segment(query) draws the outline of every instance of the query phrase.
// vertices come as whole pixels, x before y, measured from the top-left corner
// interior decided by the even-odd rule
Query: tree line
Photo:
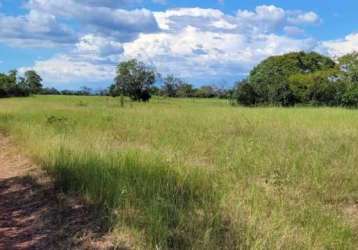
[[[25,72],[24,77],[19,77],[16,70],[11,71],[7,74],[0,74],[0,97],[27,96],[31,94],[66,95],[100,95],[129,97],[134,101],[149,101],[152,96],[203,98],[223,98],[230,99],[232,103],[248,106],[270,105],[281,106],[306,105],[341,106],[358,107],[358,51],[333,59],[315,52],[293,52],[282,55],[269,57],[252,69],[247,78],[237,82],[234,87],[229,89],[212,85],[206,85],[197,88],[180,78],[173,75],[169,75],[163,78],[153,67],[135,59],[122,62],[117,66],[115,81],[108,89],[96,92],[84,86],[79,90],[64,90],[60,91],[54,88],[43,88],[41,77],[33,70]],[[162,84],[158,85],[159,80]]]
[[[111,96],[125,95],[136,101],[148,101],[152,94],[171,97],[217,97],[228,98],[241,105],[251,106],[266,105],[284,106],[305,105],[344,106],[354,107],[358,106],[358,52],[354,52],[335,59],[335,60],[315,52],[292,52],[282,55],[269,57],[253,68],[248,77],[236,83],[233,89],[218,88],[210,85],[197,88],[181,79],[171,75],[165,77],[160,88],[154,86],[157,75],[154,68],[149,67],[143,63],[136,60],[132,60],[120,63],[117,68],[117,75],[114,84],[110,87],[109,92]]]
[[[163,78],[157,73],[155,69],[135,59],[134,59],[120,63],[117,68],[117,75],[113,84],[108,88],[108,94],[115,97],[117,96],[124,95],[128,96],[135,101],[148,101],[153,95],[158,96],[189,98],[228,98],[232,94],[230,89],[221,88],[214,85],[205,85],[197,88],[180,78],[173,75],[169,75]],[[163,82],[158,86],[154,84],[159,81],[159,80]]]

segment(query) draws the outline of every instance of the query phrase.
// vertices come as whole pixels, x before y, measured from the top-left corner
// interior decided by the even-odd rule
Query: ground
[[[16,98],[0,99],[0,130],[9,136],[2,140],[1,159],[1,194],[2,248],[17,248],[23,244],[32,244],[34,248],[46,248],[42,244],[59,248],[51,242],[58,242],[64,248],[106,247],[105,242],[128,242],[123,245],[138,249],[346,249],[358,249],[358,110],[352,109],[321,107],[266,107],[248,108],[229,105],[226,100],[204,99],[154,98],[148,103],[126,102],[122,108],[118,99],[109,97],[51,96],[33,96],[28,98]],[[94,218],[105,218],[106,225],[111,228],[111,241],[104,231],[96,229]],[[29,170],[33,164],[24,155],[28,156],[55,180],[55,186],[39,172]],[[79,199],[67,199],[76,193],[91,207],[76,205]],[[93,205],[98,215],[93,215],[90,209]],[[25,177],[32,171],[31,178]]]
[[[9,139],[0,134],[0,249],[109,249],[113,248],[106,236],[102,227],[96,222],[95,215],[90,207],[78,199],[73,197],[69,198],[62,195],[57,191],[49,178],[35,165],[26,157],[18,153],[18,149],[11,144]]]

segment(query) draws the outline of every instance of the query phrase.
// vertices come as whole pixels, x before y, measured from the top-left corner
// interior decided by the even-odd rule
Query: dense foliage
[[[305,104],[335,106],[339,105],[346,106],[358,106],[358,53],[353,53],[342,57],[338,59],[338,63],[327,57],[314,52],[309,53],[301,52],[295,52],[279,56],[270,57],[255,67],[250,73],[249,78],[237,84],[234,91],[234,96],[239,103],[245,105],[252,105],[269,104],[274,105],[289,106],[297,104]]]
[[[28,96],[31,94],[36,94],[40,92],[42,88],[42,80],[40,76],[34,71],[29,71],[25,72],[25,77],[19,77],[16,70],[12,70],[7,74],[0,73],[0,98],[7,97],[24,96]]]
[[[147,101],[151,98],[150,91],[151,86],[155,83],[156,79],[156,72],[151,68],[147,66],[143,63],[137,60],[133,59],[133,60],[126,61],[119,64],[117,68],[116,85],[118,91],[124,94],[129,96],[132,100],[137,101]]]

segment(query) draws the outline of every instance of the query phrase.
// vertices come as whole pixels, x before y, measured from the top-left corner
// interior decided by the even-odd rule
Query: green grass
[[[128,102],[122,109],[118,99],[97,97],[37,96],[29,98],[0,100],[0,127],[8,132],[24,151],[37,161],[54,176],[59,186],[66,192],[79,192],[90,201],[98,205],[117,234],[129,234],[131,239],[138,248],[213,249],[358,249],[358,222],[355,216],[346,212],[358,202],[358,111],[335,108],[250,108],[232,107],[222,100],[180,99],[154,99],[149,104]]]

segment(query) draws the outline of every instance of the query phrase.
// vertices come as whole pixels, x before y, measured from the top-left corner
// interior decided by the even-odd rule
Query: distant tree
[[[108,87],[108,92],[110,96],[115,97],[120,96],[121,93],[120,92],[119,86],[116,84],[111,84],[109,88]]]
[[[43,95],[59,95],[62,93],[55,88],[42,88],[41,93]]]
[[[7,74],[0,73],[0,97],[9,97],[20,96],[20,97],[24,96],[28,96],[30,93],[28,88],[26,84],[25,83],[23,78],[17,76],[17,72],[16,70],[12,70]]]
[[[61,95],[75,95],[75,92],[74,91],[65,89],[66,90],[63,90],[61,91]]]
[[[205,98],[212,98],[217,96],[216,87],[211,85],[204,85],[197,89],[196,93],[196,97]]]
[[[82,86],[78,92],[78,95],[87,96],[91,95],[93,91],[92,89],[86,86]]]
[[[194,89],[193,85],[192,85],[188,83],[182,82],[177,88],[177,94],[175,94],[179,97],[194,97],[195,93],[195,89]]]
[[[149,90],[150,95],[159,96],[160,94],[160,88],[156,86],[151,86],[150,91]]]
[[[169,75],[165,77],[164,80],[163,84],[161,88],[161,91],[164,96],[173,97],[177,97],[178,88],[183,84],[183,81],[179,78],[178,78],[173,75]]]
[[[25,72],[25,81],[29,88],[31,92],[31,93],[36,94],[40,93],[42,88],[42,78],[38,75],[36,71],[32,70],[30,70]]]
[[[150,90],[151,86],[155,83],[156,79],[156,73],[154,69],[147,66],[142,62],[135,59],[127,61],[120,63],[117,67],[117,75],[115,79],[118,89],[124,94],[129,96],[132,100],[137,101],[148,101],[150,98]]]

